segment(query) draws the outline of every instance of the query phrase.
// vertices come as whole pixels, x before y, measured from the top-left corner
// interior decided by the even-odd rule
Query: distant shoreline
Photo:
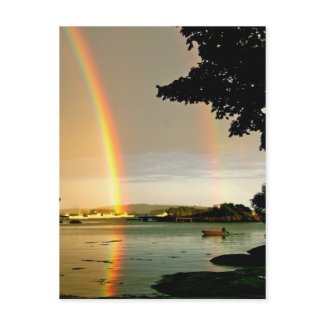
[[[264,223],[260,220],[226,220],[222,219],[214,220],[204,220],[200,219],[198,220],[177,222],[174,220],[161,220],[149,221],[141,220],[137,218],[135,218],[132,220],[126,220],[126,218],[117,218],[87,219],[85,217],[84,221],[83,219],[77,219],[84,223],[101,222],[106,223],[104,222],[120,221],[124,221],[131,224],[133,222],[150,223],[154,222],[163,223]],[[63,224],[67,224],[71,221],[66,217],[60,217],[60,223]]]
[[[85,220],[88,219],[104,219],[124,217],[128,220],[155,221],[160,222],[215,222],[259,222],[264,220],[254,211],[250,208],[242,204],[227,203],[223,203],[211,207],[183,206],[143,205],[145,204],[135,205],[127,205],[120,207],[120,211],[125,211],[121,213],[117,213],[114,208],[108,207],[86,210],[81,209],[65,210],[60,210],[60,218],[65,216],[71,219]]]

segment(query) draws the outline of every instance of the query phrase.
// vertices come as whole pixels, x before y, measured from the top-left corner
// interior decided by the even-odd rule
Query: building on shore
[[[126,213],[119,214],[111,213],[95,213],[91,214],[81,213],[70,213],[72,214],[67,214],[64,216],[68,217],[69,220],[96,220],[111,219],[126,218],[130,218],[134,217],[134,215],[130,215]]]

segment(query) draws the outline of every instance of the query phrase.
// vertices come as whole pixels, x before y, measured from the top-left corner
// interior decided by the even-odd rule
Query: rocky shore
[[[216,298],[265,299],[265,245],[250,250],[245,254],[237,254],[221,255],[210,260],[213,264],[235,266],[239,266],[244,268],[232,271],[224,272],[195,272],[179,273],[163,276],[161,280],[152,286],[156,290],[173,298]]]
[[[263,266],[265,267],[266,260],[265,258],[266,254],[266,250],[265,245],[264,245],[252,249],[246,252],[249,254],[228,254],[215,257],[209,261],[213,263],[213,264],[220,265],[241,266],[245,267],[250,266]]]

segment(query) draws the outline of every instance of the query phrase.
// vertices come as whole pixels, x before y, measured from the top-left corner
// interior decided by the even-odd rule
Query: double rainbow
[[[76,57],[88,91],[101,131],[106,160],[110,178],[110,189],[111,199],[110,201],[114,206],[116,214],[124,212],[122,206],[122,196],[124,197],[125,193],[122,194],[122,186],[120,181],[123,175],[123,163],[121,157],[119,142],[111,113],[111,109],[106,94],[106,90],[105,90],[96,66],[95,60],[91,52],[81,28],[77,27],[66,27],[64,29],[69,40],[71,46]]]

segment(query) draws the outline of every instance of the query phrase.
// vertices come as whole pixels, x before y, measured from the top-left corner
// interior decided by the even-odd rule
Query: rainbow
[[[114,121],[111,114],[111,108],[107,99],[105,90],[96,66],[94,57],[93,57],[81,28],[77,27],[68,27],[64,28],[70,44],[76,57],[92,103],[98,122],[101,132],[109,176],[110,186],[111,202],[114,206],[115,212],[120,213],[124,212],[122,206],[122,198],[125,198],[125,193],[122,189],[121,181],[123,174],[123,166],[118,138],[114,125]],[[123,245],[120,241],[123,236],[123,230],[117,236],[113,236],[111,239],[116,241],[108,248],[108,259],[112,261],[113,265],[104,271],[106,274],[107,282],[103,288],[102,296],[109,297],[116,296],[116,286],[121,275],[123,251]]]
[[[122,206],[122,197],[125,198],[125,194],[122,190],[121,180],[123,175],[123,166],[117,134],[114,125],[114,121],[111,114],[111,110],[102,81],[98,72],[94,58],[87,43],[86,39],[80,27],[66,27],[64,29],[69,40],[71,46],[76,57],[82,74],[97,118],[102,135],[103,145],[107,162],[107,165],[110,177],[110,188],[111,202],[114,206],[116,214],[124,212]]]

